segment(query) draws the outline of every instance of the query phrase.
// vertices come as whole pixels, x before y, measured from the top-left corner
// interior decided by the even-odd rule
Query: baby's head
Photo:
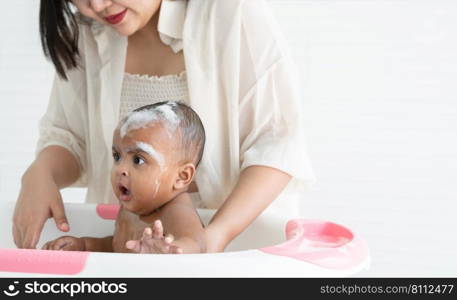
[[[187,189],[193,178],[197,167],[202,157],[205,141],[205,133],[200,117],[189,107],[179,102],[161,102],[138,108],[126,116],[119,124],[114,133],[113,140],[113,153],[114,163],[111,174],[111,181],[114,193],[120,201],[124,208],[139,215],[148,215]]]

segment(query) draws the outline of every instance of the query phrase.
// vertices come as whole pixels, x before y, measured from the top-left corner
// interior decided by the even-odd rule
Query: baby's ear
[[[174,183],[174,189],[176,190],[180,190],[184,188],[187,188],[192,181],[195,174],[195,167],[193,163],[186,163],[180,167],[178,171],[178,175]]]

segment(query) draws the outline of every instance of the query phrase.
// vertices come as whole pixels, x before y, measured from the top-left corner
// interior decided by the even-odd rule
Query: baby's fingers
[[[65,248],[66,246],[70,246],[71,245],[71,241],[67,239],[63,238],[59,238],[61,239],[56,240],[52,246],[51,245],[51,250],[61,250]]]
[[[49,249],[51,242],[50,240],[50,242],[46,242],[42,247],[41,249],[44,250],[49,250]]]
[[[171,234],[167,234],[169,235],[165,236],[164,241],[166,244],[171,244],[174,240],[174,236]]]
[[[136,240],[128,240],[125,245],[127,249],[129,249],[136,253],[140,253],[141,247],[141,242]]]
[[[177,246],[170,246],[169,248],[169,252],[167,253],[174,254],[182,254],[183,252],[182,248],[181,248]]]
[[[59,240],[50,241],[46,243],[42,246],[42,250],[59,250],[66,245],[66,242],[63,240],[61,239],[57,239]]]
[[[148,242],[146,241],[152,240],[153,236],[152,229],[148,227],[146,227],[143,231],[143,237],[142,235],[141,240],[144,242]]]
[[[164,238],[158,239],[156,239],[151,237],[148,239],[143,238],[141,241],[141,253],[169,253],[169,251],[170,243],[166,243]]]
[[[158,239],[164,238],[163,237],[163,228],[162,224],[160,220],[156,220],[153,225],[152,232],[153,230],[152,234],[153,238]]]

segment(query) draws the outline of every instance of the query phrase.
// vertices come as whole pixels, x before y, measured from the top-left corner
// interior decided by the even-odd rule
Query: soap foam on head
[[[156,110],[160,112],[162,117],[170,124],[176,127],[179,125],[180,119],[177,114],[173,111],[173,107],[175,107],[177,103],[173,102],[166,102],[168,103],[157,107]]]
[[[169,136],[173,135],[181,120],[179,116],[173,111],[173,107],[177,106],[175,102],[170,101],[153,109],[134,111],[128,114],[124,120],[120,127],[120,135],[123,139],[130,131],[135,130],[142,128],[145,128],[158,122],[163,122],[167,128]]]

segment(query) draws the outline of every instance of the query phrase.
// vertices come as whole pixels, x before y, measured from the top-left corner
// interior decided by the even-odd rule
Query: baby
[[[111,174],[111,181],[114,193],[122,205],[116,221],[114,235],[102,238],[64,236],[43,245],[42,249],[51,250],[151,253],[194,253],[205,252],[204,228],[187,190],[193,179],[198,165],[202,157],[205,140],[205,133],[200,117],[189,107],[179,102],[161,102],[136,109],[124,118],[114,132],[112,149],[114,162]]]

